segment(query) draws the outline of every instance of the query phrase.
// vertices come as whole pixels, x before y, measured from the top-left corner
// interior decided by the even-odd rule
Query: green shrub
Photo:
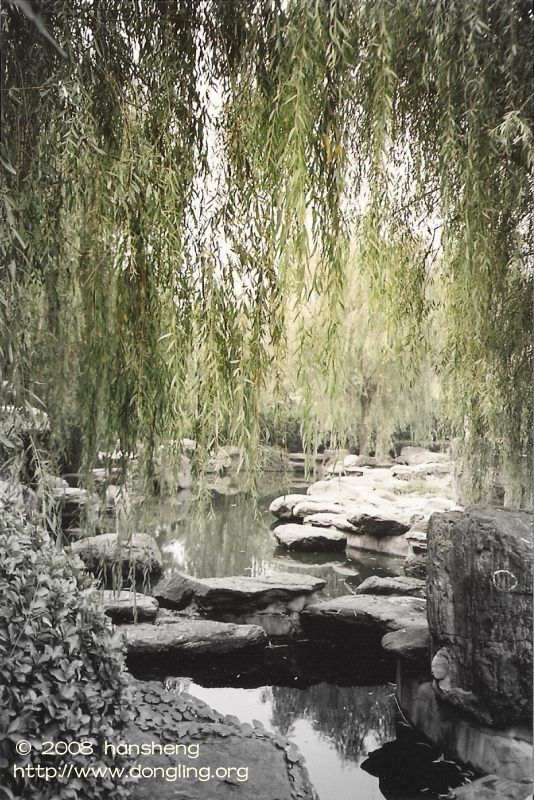
[[[56,778],[48,781],[43,778],[14,777],[13,766],[59,766],[65,763],[81,766],[123,766],[119,760],[104,756],[102,744],[106,740],[114,742],[129,717],[130,697],[121,646],[112,639],[112,625],[98,605],[97,594],[80,561],[57,547],[46,532],[30,524],[15,510],[4,507],[0,509],[0,767],[6,778],[0,782],[7,795],[35,800],[91,800],[128,797],[127,785],[119,779],[84,777]],[[44,741],[65,742],[84,741],[86,754],[44,755],[41,748]],[[28,757],[18,756],[14,746],[21,739],[29,741],[33,749]]]

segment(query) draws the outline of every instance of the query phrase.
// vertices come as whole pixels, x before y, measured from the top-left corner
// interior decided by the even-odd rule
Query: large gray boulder
[[[345,550],[347,539],[345,534],[335,528],[326,528],[303,524],[288,523],[275,527],[273,532],[278,544],[290,551],[327,552]]]
[[[71,545],[72,552],[80,557],[89,571],[96,575],[118,572],[127,577],[133,573],[139,578],[160,576],[162,566],[161,555],[157,545],[153,538],[145,534],[134,533],[129,537],[122,538],[117,534],[110,533],[81,539]]]
[[[533,515],[527,512],[473,506],[465,511],[432,515],[428,530],[428,617],[434,652],[433,672],[435,689],[441,697],[469,712],[482,722],[501,726],[532,719],[532,583]]]
[[[253,577],[245,576],[234,576],[219,578],[196,578],[178,573],[173,573],[159,581],[153,590],[153,594],[161,604],[169,608],[182,609],[190,606],[206,615],[215,614],[242,614],[260,610],[281,611],[299,611],[308,603],[315,599],[316,593],[326,585],[326,581],[307,575],[280,572],[273,575]]]
[[[265,645],[267,641],[266,633],[261,627],[254,625],[242,625],[208,620],[192,619],[185,617],[164,617],[158,624],[142,623],[119,628],[117,635],[123,635],[128,655],[142,656],[165,657],[220,655]]]

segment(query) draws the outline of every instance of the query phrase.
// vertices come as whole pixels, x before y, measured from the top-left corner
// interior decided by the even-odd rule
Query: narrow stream
[[[371,752],[398,737],[399,723],[394,695],[394,672],[391,663],[379,663],[375,654],[359,653],[353,649],[331,648],[324,643],[304,641],[299,643],[276,643],[258,659],[249,656],[246,663],[224,659],[224,664],[191,666],[188,675],[171,674],[168,664],[147,670],[143,664],[130,664],[137,677],[158,678],[174,688],[187,690],[221,712],[237,716],[241,722],[259,721],[268,728],[292,740],[302,753],[313,784],[321,800],[415,800],[419,798],[436,798],[447,791],[447,784],[431,787],[422,775],[407,776],[409,788],[397,791],[397,783],[370,774],[360,766]],[[269,501],[285,492],[305,491],[305,487],[277,488],[270,486],[260,500],[256,512],[252,503],[241,496],[214,496],[211,513],[201,518],[189,513],[189,498],[185,493],[164,503],[153,502],[145,507],[136,521],[137,528],[154,534],[162,551],[165,571],[177,570],[200,577],[260,574],[295,571],[314,575],[327,581],[323,595],[331,597],[346,594],[369,575],[387,576],[402,573],[402,559],[348,550],[338,554],[291,554],[278,547],[270,532],[273,518],[268,512]],[[389,765],[396,759],[393,751],[387,759]]]

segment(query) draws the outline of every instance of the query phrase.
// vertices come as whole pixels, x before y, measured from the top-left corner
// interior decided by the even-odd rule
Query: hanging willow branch
[[[158,441],[192,435],[206,448],[228,440],[253,453],[260,439],[259,410],[267,390],[272,404],[283,402],[284,360],[293,341],[294,317],[305,304],[317,312],[318,325],[306,313],[296,351],[302,355],[311,336],[324,397],[333,402],[346,383],[346,316],[359,308],[350,274],[357,268],[368,286],[368,304],[383,318],[388,353],[396,352],[407,375],[415,373],[430,350],[442,384],[446,417],[463,443],[475,496],[483,496],[483,477],[497,457],[505,462],[520,495],[530,472],[531,265],[528,259],[530,172],[532,165],[530,74],[531,11],[522,0],[277,0],[99,0],[43,0],[32,5],[68,57],[63,60],[13,4],[3,9],[2,214],[1,350],[3,379],[11,393],[34,392],[48,407],[59,446],[80,423],[88,457],[119,439],[126,450],[143,441],[149,454]],[[301,398],[310,398],[309,369],[294,369]]]

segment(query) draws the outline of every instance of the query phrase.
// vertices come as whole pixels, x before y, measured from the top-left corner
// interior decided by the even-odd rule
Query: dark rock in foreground
[[[177,573],[173,573],[160,581],[153,589],[153,594],[163,606],[180,609],[190,606],[205,614],[244,613],[265,610],[273,612],[299,611],[308,603],[315,599],[314,594],[325,586],[325,581],[311,576],[294,573],[277,573],[273,575],[253,577],[233,576],[221,578],[195,578]]]
[[[312,525],[288,523],[275,527],[273,533],[278,543],[286,549],[293,551],[326,552],[345,550],[347,539],[344,533],[334,528],[324,528]]]
[[[404,576],[395,576],[385,577],[371,576],[367,578],[354,590],[356,594],[397,595],[405,595],[422,598],[426,598],[426,582],[420,579]]]
[[[159,549],[153,538],[145,534],[134,534],[127,538],[121,538],[116,534],[111,533],[81,539],[73,543],[71,547],[72,551],[82,559],[88,570],[96,575],[103,573],[111,573],[117,569],[126,577],[134,574],[138,578],[151,577],[156,577],[161,573],[162,565]]]
[[[102,600],[105,613],[111,618],[114,623],[124,623],[137,621],[142,622],[152,620],[157,616],[159,605],[156,599],[150,596],[137,592],[126,591],[116,592],[110,590],[102,592]]]
[[[136,682],[136,716],[123,733],[121,741],[146,746],[153,750],[152,743],[178,747],[177,753],[156,753],[134,760],[152,772],[153,777],[142,778],[133,788],[133,800],[218,800],[288,800],[317,800],[300,755],[295,746],[276,734],[269,732],[260,725],[241,724],[236,718],[222,715],[191,695],[165,690],[161,684],[154,682]],[[167,780],[157,772],[159,766],[160,773],[171,777],[177,772],[177,780]],[[178,776],[179,764],[183,768]]]
[[[429,608],[429,623],[436,660],[434,672],[435,686],[441,697],[474,715],[483,723],[501,726],[532,720],[532,607],[533,514],[488,507],[473,507],[463,512],[435,514],[431,517],[428,530]]]
[[[258,626],[250,625],[239,625],[208,620],[190,619],[186,617],[168,617],[157,624],[143,623],[122,628],[119,635],[124,634],[126,648],[128,655],[161,657],[174,656],[214,656],[266,645],[267,639],[264,630]]]

